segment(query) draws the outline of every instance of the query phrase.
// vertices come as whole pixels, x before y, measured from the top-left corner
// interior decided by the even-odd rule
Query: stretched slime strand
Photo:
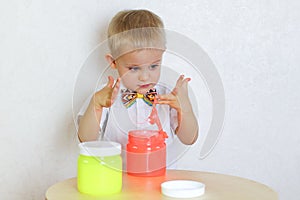
[[[149,117],[148,117],[150,124],[156,124],[159,130],[159,134],[163,134],[164,139],[165,138],[168,138],[168,135],[163,130],[160,120],[158,116],[158,113],[156,107],[157,101],[157,97],[154,97],[154,101],[152,106],[152,110]]]

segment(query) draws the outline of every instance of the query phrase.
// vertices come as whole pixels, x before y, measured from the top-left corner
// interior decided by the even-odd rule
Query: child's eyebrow
[[[131,63],[128,63],[124,66],[128,67],[137,66],[141,66],[144,64]],[[161,59],[159,59],[157,60],[152,62],[151,64],[154,64],[162,62],[161,61]]]
[[[161,59],[159,59],[153,62],[152,61],[152,65],[154,63],[160,63],[161,61]]]
[[[131,64],[129,63],[124,66],[126,67],[139,66],[141,65],[138,64],[132,64],[134,63]]]

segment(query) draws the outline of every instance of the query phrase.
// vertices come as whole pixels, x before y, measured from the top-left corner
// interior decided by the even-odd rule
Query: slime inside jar
[[[79,144],[80,154],[78,158],[77,179],[77,187],[79,192],[90,195],[97,196],[108,195],[115,194],[121,192],[122,186],[122,166],[121,149],[121,145],[118,143],[106,141],[91,141],[89,142],[84,142]]]
[[[129,131],[128,138],[128,142],[126,147],[127,149],[127,172],[129,175],[140,176],[160,176],[165,174],[166,168],[166,148],[165,139],[162,134],[155,130],[133,130]]]

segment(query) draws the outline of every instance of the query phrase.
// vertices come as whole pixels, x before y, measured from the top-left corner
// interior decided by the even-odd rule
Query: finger
[[[113,90],[111,97],[111,98],[113,102],[116,98],[118,93],[118,90]]]
[[[160,94],[161,98],[158,98],[157,102],[160,103],[169,103],[177,101],[177,100],[176,96],[175,96],[171,94],[167,94],[165,95],[161,95]]]
[[[180,75],[178,79],[177,80],[175,88],[176,87],[181,87],[184,77],[184,75]]]
[[[112,76],[108,76],[108,82],[106,86],[112,88],[114,83],[114,78]]]
[[[118,78],[116,81],[115,85],[114,83],[114,88],[119,89],[121,80],[121,78]]]
[[[171,95],[172,93],[175,97],[178,93],[178,88],[176,87],[172,90]]]
[[[191,78],[185,78],[182,82],[182,84],[186,84],[191,81]]]
[[[175,95],[177,94],[178,88],[182,87],[183,82],[184,78],[184,75],[180,75],[179,78],[178,78],[175,86],[171,93]]]
[[[171,100],[175,99],[175,96],[172,94],[161,94],[163,95],[158,95],[158,100]]]
[[[165,100],[159,100],[158,99],[157,104],[168,104],[169,105],[173,103],[173,101]]]
[[[112,97],[111,97],[114,101],[117,96],[118,96],[119,88],[120,87],[114,87],[114,88],[112,92]]]
[[[188,88],[187,87],[188,82],[192,81],[191,80],[191,78],[185,78],[182,82],[182,87]]]
[[[120,78],[118,78],[113,88],[111,97],[112,101],[112,103],[113,103],[117,96],[119,91],[120,85]]]
[[[191,81],[191,78],[186,78],[185,77],[184,82],[186,82],[186,83]]]

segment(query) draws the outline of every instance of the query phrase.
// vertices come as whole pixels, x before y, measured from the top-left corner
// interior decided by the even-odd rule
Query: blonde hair
[[[108,29],[108,43],[112,56],[116,58],[127,52],[133,51],[134,50],[148,48],[165,49],[166,42],[163,22],[160,17],[150,11],[146,10],[125,10],[119,12],[114,16],[110,22]]]

